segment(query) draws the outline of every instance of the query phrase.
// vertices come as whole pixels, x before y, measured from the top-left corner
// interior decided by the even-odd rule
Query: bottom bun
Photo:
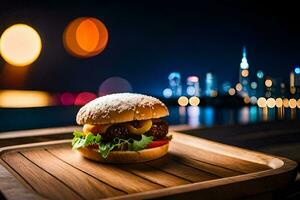
[[[100,153],[92,149],[88,148],[80,148],[76,150],[84,157],[95,161],[107,163],[132,163],[143,162],[152,160],[157,159],[167,154],[168,150],[169,144],[165,144],[165,145],[158,147],[147,149],[146,149],[139,151],[111,151],[107,158],[103,158]]]

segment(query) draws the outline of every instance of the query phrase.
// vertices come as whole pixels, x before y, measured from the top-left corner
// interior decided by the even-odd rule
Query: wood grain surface
[[[7,199],[17,199],[11,193],[12,189],[19,197],[25,192],[24,199],[115,199],[129,199],[162,198],[174,199],[191,198],[197,195],[203,199],[228,199],[246,197],[259,194],[267,194],[271,191],[282,187],[288,184],[294,179],[296,172],[296,163],[284,158],[279,158],[243,149],[217,143],[172,131],[173,137],[168,155],[160,159],[139,164],[113,165],[98,163],[85,159],[75,152],[71,150],[70,141],[55,141],[36,144],[27,144],[0,148],[0,175],[4,179],[9,181],[4,184],[0,182],[0,190]],[[46,137],[50,136],[43,131],[42,135]],[[33,137],[26,131],[26,137]],[[11,179],[16,176],[17,181]],[[39,134],[34,132],[35,137]]]

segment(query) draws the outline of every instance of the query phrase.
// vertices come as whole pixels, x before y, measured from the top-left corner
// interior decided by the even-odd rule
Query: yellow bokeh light
[[[187,106],[189,102],[188,98],[184,96],[181,96],[180,98],[179,96],[178,103],[180,106]]]
[[[266,102],[267,106],[267,107],[272,108],[274,108],[276,104],[276,102],[274,98],[268,98]]]
[[[189,104],[192,106],[198,106],[200,102],[200,99],[196,96],[194,96],[189,99]]]
[[[293,109],[297,107],[297,103],[296,99],[293,98],[289,100],[289,107]]]
[[[228,91],[229,95],[233,96],[235,93],[235,89],[234,88],[230,88]]]
[[[271,79],[267,79],[266,81],[265,79],[265,86],[267,87],[271,87],[272,85],[272,80]]]
[[[38,91],[18,90],[3,90],[1,91],[0,92],[0,107],[20,108],[23,107],[38,107],[49,106],[51,103],[51,99],[50,95],[46,92]]]
[[[297,102],[297,107],[300,108],[300,99],[298,99]]]
[[[257,105],[262,108],[267,106],[266,101],[267,100],[263,97],[260,97],[257,101]]]
[[[278,108],[283,106],[283,100],[280,98],[276,98],[275,102],[276,100],[276,107],[278,107]]]
[[[246,69],[242,70],[241,73],[242,77],[248,77],[249,73],[250,72]]]
[[[25,24],[16,24],[11,26],[5,30],[1,36],[0,41],[0,52],[4,60],[8,63],[14,66],[25,66],[29,65],[35,61],[39,56],[41,51],[42,45],[41,39],[39,35],[36,30],[29,26]]]
[[[286,98],[284,98],[283,101],[283,106],[286,108],[290,107],[289,106],[289,100]]]
[[[236,91],[241,91],[242,90],[242,86],[241,83],[237,83],[236,86]]]

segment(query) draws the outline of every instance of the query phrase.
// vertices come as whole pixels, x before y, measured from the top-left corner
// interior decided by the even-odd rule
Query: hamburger
[[[92,160],[111,163],[130,163],[147,161],[159,158],[163,156],[167,153],[171,138],[168,134],[168,123],[160,118],[170,115],[167,108],[159,99],[150,96],[132,93],[118,93],[100,97],[88,103],[80,109],[75,120],[79,125],[83,125],[82,131],[74,131],[74,137],[72,141],[72,147],[79,152],[82,156]]]

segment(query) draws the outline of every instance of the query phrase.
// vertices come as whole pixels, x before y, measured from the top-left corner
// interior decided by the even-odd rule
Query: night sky
[[[21,85],[4,83],[0,84],[0,89],[23,89],[46,90],[51,92],[74,91],[92,91],[97,92],[99,85],[107,78],[114,76],[120,76],[128,80],[132,85],[133,91],[157,95],[168,85],[167,77],[170,72],[175,71],[182,73],[184,80],[189,75],[198,75],[202,81],[206,72],[211,71],[218,75],[219,84],[227,80],[235,84],[238,80],[238,72],[241,59],[241,50],[243,45],[247,46],[251,77],[254,76],[256,70],[261,69],[268,75],[275,77],[281,77],[288,83],[288,75],[294,64],[300,64],[300,41],[299,10],[297,4],[272,1],[212,1],[202,1],[198,3],[191,1],[141,1],[137,2],[129,1],[67,1],[63,3],[52,1],[6,1],[0,8],[0,33],[14,23],[26,23],[35,28],[41,34],[43,45],[42,52],[38,60],[27,69],[26,81]],[[100,55],[87,59],[79,59],[68,54],[62,45],[62,36],[64,29],[71,20],[85,16],[97,17],[107,26],[109,33],[109,42],[107,47]],[[0,70],[4,70],[4,60],[0,58]]]

